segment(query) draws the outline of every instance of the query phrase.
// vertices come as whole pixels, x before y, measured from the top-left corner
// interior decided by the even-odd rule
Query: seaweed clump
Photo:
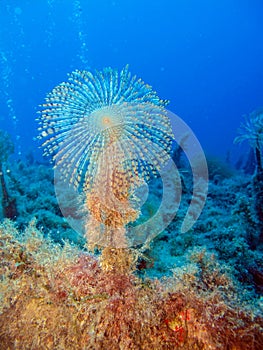
[[[0,227],[0,252],[1,256],[0,271],[2,276],[0,286],[1,305],[0,314],[0,349],[61,349],[65,350],[114,349],[201,349],[260,350],[263,344],[263,321],[259,315],[243,308],[235,298],[235,286],[216,261],[216,257],[211,256],[204,251],[196,251],[191,254],[189,262],[191,268],[174,270],[174,276],[163,281],[151,280],[141,280],[133,274],[125,274],[115,271],[106,271],[101,267],[97,258],[92,255],[79,250],[67,243],[62,247],[43,237],[42,233],[36,228],[36,224],[33,220],[21,235],[11,221],[6,220]]]

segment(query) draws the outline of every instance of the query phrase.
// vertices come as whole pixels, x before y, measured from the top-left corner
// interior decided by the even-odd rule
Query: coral
[[[46,99],[39,119],[40,127],[40,139],[43,139],[44,155],[51,155],[54,162],[64,180],[83,190],[86,196],[86,207],[89,213],[86,224],[86,233],[89,249],[111,247],[120,249],[132,246],[126,235],[126,225],[136,220],[140,214],[140,209],[132,199],[135,195],[135,190],[146,181],[157,174],[161,168],[170,158],[173,136],[170,122],[165,109],[167,102],[160,99],[150,86],[143,83],[141,79],[131,76],[127,66],[120,72],[107,68],[93,74],[86,71],[76,71],[70,74],[68,82],[63,83],[53,89]],[[104,251],[102,258],[112,260]]]

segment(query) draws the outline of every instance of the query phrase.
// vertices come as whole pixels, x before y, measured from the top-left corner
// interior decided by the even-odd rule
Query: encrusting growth
[[[85,194],[86,198],[86,204],[89,214],[86,225],[86,234],[89,248],[109,249],[111,256],[114,249],[124,249],[130,246],[125,233],[125,226],[136,219],[140,213],[135,201],[131,201],[134,196],[135,189],[157,173],[170,158],[173,136],[170,122],[165,109],[167,101],[161,100],[150,86],[130,74],[127,66],[119,72],[110,68],[106,68],[93,74],[87,71],[76,71],[70,74],[68,81],[60,84],[49,93],[43,106],[39,120],[40,126],[40,139],[43,139],[44,155],[51,155],[63,178]]]

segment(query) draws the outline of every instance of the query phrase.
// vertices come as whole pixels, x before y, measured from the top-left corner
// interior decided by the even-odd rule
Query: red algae
[[[184,283],[178,283],[176,276],[162,281],[148,279],[143,281],[132,271],[104,271],[97,258],[92,255],[79,251],[67,244],[62,248],[42,237],[40,233],[32,223],[22,236],[10,222],[6,221],[0,228],[1,286],[0,349],[156,349],[219,349],[242,350],[261,350],[263,343],[263,320],[242,307],[229,302],[226,294],[232,287],[226,276],[222,276],[218,271],[214,271],[213,278],[208,279],[208,263],[203,252],[193,258],[202,262],[202,273],[199,280],[193,276],[184,276]]]

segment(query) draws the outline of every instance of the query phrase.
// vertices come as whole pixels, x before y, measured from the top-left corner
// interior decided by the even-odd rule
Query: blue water
[[[233,158],[238,147],[232,144],[243,115],[263,106],[263,47],[262,43],[263,27],[263,0],[223,0],[219,1],[203,0],[169,0],[163,1],[151,0],[81,0],[77,1],[61,0],[0,0],[0,128],[10,132],[16,145],[16,155],[24,157],[31,149],[37,157],[42,157],[35,140],[37,133],[37,125],[35,121],[39,104],[43,103],[45,95],[56,85],[67,79],[67,74],[75,69],[100,69],[106,66],[121,68],[128,63],[131,71],[155,89],[161,98],[170,100],[169,109],[184,119],[196,134],[206,153],[224,157],[230,151]]]

